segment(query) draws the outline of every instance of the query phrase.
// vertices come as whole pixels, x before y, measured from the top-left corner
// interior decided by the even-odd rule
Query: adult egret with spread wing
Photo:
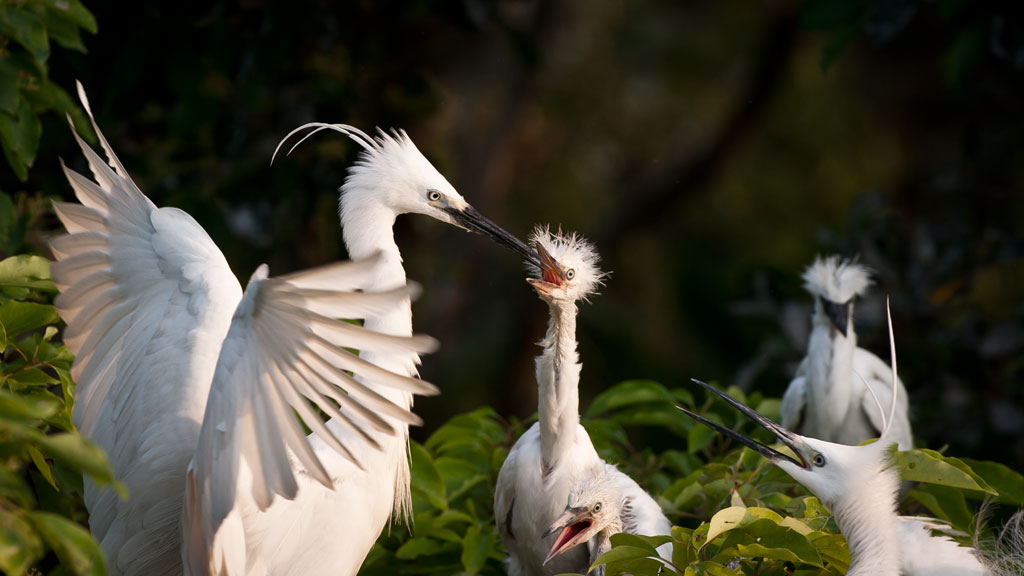
[[[378,256],[271,279],[264,265],[253,274],[244,295],[222,254],[199,224],[180,209],[156,207],[134,184],[93,119],[93,125],[108,159],[106,163],[75,133],[95,180],[63,168],[80,203],[55,203],[55,211],[69,233],[52,240],[54,281],[61,292],[54,304],[67,325],[63,341],[77,355],[71,370],[78,387],[73,419],[80,430],[106,450],[117,478],[128,488],[128,500],[87,482],[85,497],[91,529],[106,554],[110,574],[182,574],[183,550],[194,573],[219,572],[243,573],[256,564],[239,526],[252,510],[288,504],[304,481],[333,487],[338,465],[363,469],[382,445],[400,434],[392,422],[417,423],[410,410],[375,391],[430,394],[437,389],[407,373],[393,373],[345,350],[345,346],[384,355],[413,355],[434,349],[434,340],[421,336],[384,334],[337,318],[368,318],[406,307],[413,290],[403,282],[382,290],[372,287],[384,260]],[[334,417],[325,425],[312,406]],[[314,432],[308,440],[294,413]],[[80,99],[92,119],[84,92],[79,84]]]

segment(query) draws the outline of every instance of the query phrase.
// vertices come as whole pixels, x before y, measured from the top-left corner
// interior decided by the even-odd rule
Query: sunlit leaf
[[[38,532],[46,542],[57,554],[64,566],[68,568],[78,575],[101,576],[105,575],[105,566],[102,552],[97,543],[86,529],[68,519],[55,514],[43,512],[32,512],[28,516]]]
[[[9,287],[18,287],[52,293],[57,291],[51,279],[50,272],[50,261],[40,256],[20,255],[7,258],[0,262],[0,286]]]
[[[936,484],[966,489],[986,492],[997,496],[997,492],[963,462],[953,457],[944,457],[936,451],[921,449],[907,451],[894,451],[893,458],[896,466],[900,471],[903,480]]]
[[[432,459],[423,446],[415,442],[411,443],[412,488],[414,492],[422,496],[433,506],[439,510],[445,510],[448,506],[445,484]]]
[[[30,522],[26,520],[23,514],[16,511],[11,511],[0,507],[0,572],[13,575],[26,573],[28,569],[44,552],[42,542]]]

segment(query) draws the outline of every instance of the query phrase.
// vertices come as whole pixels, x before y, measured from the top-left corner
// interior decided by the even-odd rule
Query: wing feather
[[[55,308],[68,325],[63,339],[76,357],[71,373],[77,382],[78,399],[73,415],[76,425],[108,453],[115,474],[127,488],[131,498],[123,500],[86,482],[86,505],[91,514],[90,528],[106,554],[110,574],[173,574],[181,572],[180,520],[185,489],[185,470],[194,450],[219,348],[230,324],[231,314],[241,298],[241,289],[220,252],[199,225],[179,211],[158,209],[133,183],[93,119],[107,162],[71,130],[93,174],[92,179],[61,165],[79,203],[55,203],[55,211],[69,233],[52,241],[55,259],[50,271],[61,294]],[[79,86],[82,103],[89,107]]]
[[[265,511],[278,495],[293,500],[298,490],[295,473],[304,471],[329,488],[335,483],[295,417],[299,415],[316,437],[337,451],[337,455],[362,468],[358,455],[380,447],[380,440],[398,433],[385,418],[411,423],[420,421],[412,412],[366,386],[360,380],[400,391],[436,392],[436,387],[409,376],[400,376],[360,359],[345,348],[419,354],[433,351],[437,342],[425,336],[400,337],[379,335],[363,327],[319,313],[386,310],[402,306],[417,288],[411,287],[379,293],[347,292],[368,285],[374,274],[375,262],[345,263],[282,278],[268,278],[265,265],[255,272],[236,312],[217,367],[196,454],[189,468],[195,472],[186,503],[185,547],[203,546],[204,551],[185,551],[185,557],[208,561],[202,570],[217,573],[217,559],[227,554],[221,528],[231,531],[230,516],[251,505]],[[314,407],[333,418],[328,426]],[[331,293],[325,286],[345,287]]]

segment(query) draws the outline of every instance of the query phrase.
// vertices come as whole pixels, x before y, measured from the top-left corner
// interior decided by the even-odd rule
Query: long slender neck
[[[550,316],[547,333],[542,343],[544,350],[536,361],[536,376],[538,384],[538,410],[543,464],[545,473],[554,469],[573,445],[579,420],[579,401],[578,388],[581,366],[578,361],[576,334],[576,307],[574,302],[555,301],[549,304]]]
[[[850,483],[854,490],[842,496],[832,509],[838,526],[849,546],[852,561],[846,576],[900,576],[902,564],[898,528],[899,521],[896,509],[896,497],[899,485],[899,473],[883,464],[878,470],[865,472],[862,481]]]
[[[369,190],[343,190],[340,211],[343,230],[343,238],[350,258],[359,259],[379,254],[382,260],[377,269],[377,275],[365,290],[387,290],[405,285],[406,277],[400,252],[394,238],[393,227],[396,216],[395,212],[386,206]],[[393,517],[410,520],[412,507],[410,483],[411,473],[407,456],[409,431],[407,423],[391,422],[398,431],[396,438],[401,441],[390,444],[389,463],[395,467]],[[385,313],[364,318],[364,326],[377,332],[405,336],[412,335],[411,301],[407,297],[395,308]],[[419,354],[381,353],[362,351],[359,356],[381,367],[399,374],[418,375]],[[409,409],[412,405],[412,394],[364,381],[365,385],[400,406]],[[383,475],[386,471],[373,471]]]
[[[853,373],[853,357],[857,344],[851,317],[846,336],[839,333],[820,309],[815,311],[812,323],[813,327],[808,346],[808,403],[813,409],[807,411],[808,418],[818,419],[817,425],[810,428],[820,434],[819,438],[828,441],[837,441],[832,432],[842,425],[851,401],[853,391],[862,386]]]

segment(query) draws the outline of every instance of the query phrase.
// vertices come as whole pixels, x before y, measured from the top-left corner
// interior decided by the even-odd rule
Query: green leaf
[[[29,3],[6,3],[0,5],[0,30],[21,45],[41,64],[47,61],[49,54],[49,43],[46,28],[40,17]]]
[[[463,548],[461,556],[461,563],[467,575],[472,576],[480,572],[486,561],[493,536],[489,534],[485,536],[476,526],[470,526],[467,530],[462,542]]]
[[[861,3],[848,0],[809,0],[803,4],[800,15],[802,27],[813,29],[831,29],[849,26],[853,24],[859,24],[863,16],[863,7]]]
[[[34,445],[28,445],[26,448],[32,460],[36,467],[47,481],[55,488],[57,488],[56,484],[54,481],[50,466],[41,452]]]
[[[18,287],[52,293],[57,292],[50,275],[50,261],[40,256],[21,255],[8,258],[0,262],[0,287]]]
[[[18,82],[18,69],[15,67],[8,53],[0,56],[0,111],[8,114],[12,116],[16,115],[18,101],[19,97]]]
[[[105,453],[100,447],[76,433],[61,433],[47,436],[39,442],[41,449],[56,461],[90,475],[97,483],[114,483],[114,477]]]
[[[650,557],[652,553],[648,546],[641,547],[625,545],[615,546],[610,550],[599,556],[593,565],[597,566],[614,562],[622,562],[636,560]]]
[[[396,557],[402,559],[414,559],[423,556],[428,556],[435,555],[442,551],[444,546],[435,540],[421,537],[413,537],[401,545],[395,553]]]
[[[91,12],[78,0],[62,0],[53,2],[53,5],[48,7],[55,15],[72,23],[77,26],[93,34],[97,33],[98,29],[96,21]]]
[[[936,484],[922,484],[909,492],[909,496],[923,505],[938,518],[947,521],[960,530],[969,531],[975,515],[968,506],[963,491],[958,489]]]
[[[980,477],[971,471],[970,467],[958,459],[951,457],[945,457],[935,451],[923,449],[893,452],[893,457],[896,467],[900,470],[902,480],[936,484],[965,489],[982,491],[995,495],[999,494]]]
[[[16,335],[48,325],[57,323],[60,319],[56,312],[55,308],[51,305],[17,301],[12,300],[0,305],[0,322],[8,339],[12,338]]]
[[[586,411],[585,416],[594,417],[622,407],[637,404],[653,402],[663,402],[674,406],[676,401],[672,394],[661,384],[651,380],[629,380],[615,385],[595,397]]]
[[[823,562],[813,544],[803,535],[785,526],[780,525],[768,519],[758,519],[743,527],[742,532],[733,532],[732,537],[735,541],[745,537],[746,542],[736,542],[735,546],[740,556],[768,558],[796,563],[810,564],[817,567],[823,567]]]
[[[39,421],[50,417],[59,409],[59,405],[50,398],[40,397],[31,397],[13,394],[0,389],[0,419],[5,420],[9,423],[21,422],[35,425]]]
[[[687,450],[690,454],[694,454],[702,450],[712,443],[718,436],[717,432],[704,425],[696,425],[691,428],[687,437]],[[720,424],[718,416],[710,413],[704,415],[710,420]]]
[[[739,526],[748,515],[748,508],[732,506],[721,510],[712,517],[707,535],[707,543],[715,540],[718,536]]]
[[[943,68],[945,80],[949,84],[959,84],[979,60],[984,51],[985,40],[981,27],[976,25],[961,30],[947,50],[943,57]]]
[[[434,507],[439,510],[445,510],[449,507],[444,482],[429,454],[423,446],[416,442],[411,442],[411,451],[412,490],[423,497]]]
[[[44,552],[42,542],[31,524],[25,518],[23,514],[16,511],[10,511],[0,508],[0,571],[6,574],[24,574]]]
[[[37,150],[42,130],[42,125],[36,113],[32,109],[27,100],[20,99],[14,115],[0,114],[0,143],[10,164],[15,171],[20,180],[24,181],[27,176],[27,168],[33,164]]]
[[[97,543],[86,529],[70,520],[55,514],[43,512],[31,512],[28,516],[38,532],[49,546],[54,550],[64,566],[69,568],[77,575],[101,576],[105,575],[105,564],[101,549]]]
[[[961,460],[976,474],[982,478],[989,485],[1000,494],[994,501],[1020,507],[1024,505],[1024,476],[1002,464],[994,462],[973,460],[966,458]]]

